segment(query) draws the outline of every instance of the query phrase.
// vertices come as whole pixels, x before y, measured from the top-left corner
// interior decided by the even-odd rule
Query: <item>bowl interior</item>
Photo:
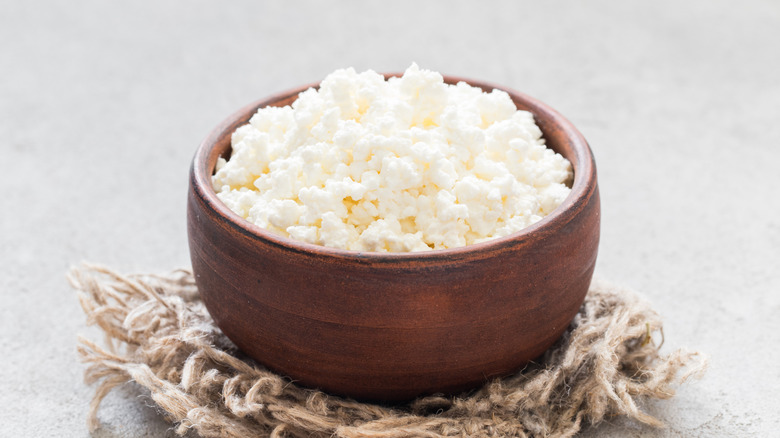
[[[246,124],[259,107],[291,105],[297,98],[299,93],[311,88],[318,88],[317,83],[290,90],[250,104],[239,110],[214,129],[197,151],[193,164],[193,183],[200,193],[217,212],[232,222],[244,232],[285,247],[299,251],[311,252],[319,256],[350,257],[370,255],[382,259],[398,259],[441,260],[453,257],[458,258],[471,251],[510,245],[515,241],[540,230],[546,230],[550,232],[568,222],[576,215],[576,207],[592,196],[596,185],[595,163],[589,146],[580,132],[566,119],[551,107],[532,97],[516,91],[484,82],[451,76],[444,76],[445,83],[452,84],[464,82],[489,92],[496,88],[507,92],[518,109],[531,112],[544,137],[547,146],[570,161],[574,175],[570,194],[558,208],[538,222],[513,234],[485,242],[454,248],[411,253],[361,252],[332,248],[301,242],[272,233],[243,219],[224,205],[217,197],[211,184],[211,177],[215,171],[217,160],[221,157],[226,159],[230,158],[232,133],[240,126]],[[401,76],[397,73],[385,74],[386,78]]]

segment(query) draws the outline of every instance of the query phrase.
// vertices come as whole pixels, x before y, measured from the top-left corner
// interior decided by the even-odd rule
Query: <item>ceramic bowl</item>
[[[210,183],[218,157],[229,157],[231,132],[248,121],[259,107],[290,105],[307,86],[252,103],[232,115],[214,129],[197,150],[191,168],[188,199],[188,231],[192,266],[201,296],[217,325],[241,350],[261,364],[305,386],[363,400],[399,401],[430,393],[454,393],[480,384],[493,377],[511,374],[542,354],[560,337],[577,312],[588,290],[597,256],[600,210],[595,163],[587,142],[574,126],[548,105],[521,93],[473,80],[445,77],[447,83],[463,81],[488,91],[497,88],[507,91],[518,108],[532,112],[549,146],[571,161],[574,171],[571,194],[553,213],[526,229],[503,238],[459,248],[411,253],[376,253],[341,250],[304,243],[273,234],[237,216],[218,199]]]

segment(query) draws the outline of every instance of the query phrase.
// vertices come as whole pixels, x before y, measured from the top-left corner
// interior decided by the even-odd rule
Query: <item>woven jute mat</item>
[[[672,398],[675,386],[689,377],[702,374],[706,361],[700,353],[679,350],[663,355],[659,353],[662,330],[661,320],[645,301],[632,292],[595,280],[580,310],[563,337],[538,361],[509,377],[487,382],[480,388],[458,396],[428,396],[403,405],[387,406],[363,403],[304,388],[244,358],[214,324],[199,297],[192,273],[182,270],[163,275],[121,275],[104,267],[85,265],[70,270],[69,279],[76,291],[89,323],[104,331],[107,341],[105,347],[80,337],[78,350],[82,360],[87,363],[86,382],[97,384],[87,423],[92,430],[100,426],[97,414],[101,400],[114,388],[131,380],[148,390],[153,401],[181,435],[193,429],[203,437],[573,437],[583,426],[621,415],[654,427],[663,423],[639,409],[643,398]]]

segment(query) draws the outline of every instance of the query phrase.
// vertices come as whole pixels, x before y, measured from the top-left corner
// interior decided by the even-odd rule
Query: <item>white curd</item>
[[[439,73],[419,69],[414,63],[401,78],[386,79],[371,70],[358,74],[352,69],[337,70],[325,78],[318,89],[303,91],[291,106],[262,108],[232,135],[232,154],[228,162],[220,158],[212,184],[219,198],[234,212],[249,221],[272,232],[309,243],[350,250],[405,252],[459,247],[511,234],[540,220],[558,207],[570,192],[571,164],[546,146],[531,113],[517,110],[507,93],[494,89],[490,94],[464,83],[446,85]]]

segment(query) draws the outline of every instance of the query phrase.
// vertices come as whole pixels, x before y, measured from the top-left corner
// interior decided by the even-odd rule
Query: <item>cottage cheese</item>
[[[292,106],[262,108],[232,135],[232,154],[229,160],[219,159],[212,183],[219,198],[232,210],[249,221],[277,234],[310,243],[351,250],[405,252],[459,247],[511,234],[536,222],[554,210],[568,196],[572,172],[569,161],[546,147],[530,112],[518,111],[506,92],[498,90],[486,93],[465,83],[446,85],[439,73],[420,69],[414,64],[399,78],[385,79],[371,70],[358,74],[352,68],[335,71],[324,79],[318,90],[310,89],[302,92]]]

